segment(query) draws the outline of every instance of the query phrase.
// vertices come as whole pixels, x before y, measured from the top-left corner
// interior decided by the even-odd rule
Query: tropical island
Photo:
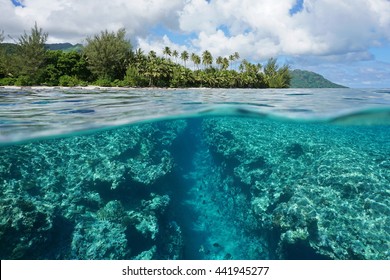
[[[45,44],[49,35],[35,24],[29,34],[25,32],[16,40],[14,44],[4,43],[4,32],[0,32],[0,86],[31,86],[35,85],[46,86],[63,86],[67,87],[93,85],[105,87],[169,87],[173,88],[200,87],[223,88],[289,88],[296,75],[296,70],[291,71],[290,66],[286,64],[279,66],[276,58],[271,58],[263,65],[259,63],[252,63],[245,59],[240,60],[240,54],[236,52],[226,57],[219,56],[215,58],[207,49],[200,54],[184,52],[180,53],[167,47],[163,48],[163,56],[158,56],[155,51],[151,51],[146,54],[141,48],[133,50],[132,44],[125,38],[126,30],[122,28],[115,32],[110,32],[106,30],[87,38],[85,46],[79,45],[63,44],[51,45]],[[190,60],[191,67],[186,66]]]

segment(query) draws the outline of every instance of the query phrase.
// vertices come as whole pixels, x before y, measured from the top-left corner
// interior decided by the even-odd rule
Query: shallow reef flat
[[[323,123],[299,123],[239,118],[215,118],[203,121],[203,134],[211,154],[223,177],[224,184],[207,188],[211,196],[219,197],[223,201],[219,207],[225,211],[234,208],[235,222],[239,221],[241,227],[250,238],[248,245],[253,246],[254,236],[263,243],[262,252],[266,258],[299,259],[390,259],[390,253],[390,133],[389,126],[340,126]],[[257,255],[247,255],[246,258],[257,258]]]
[[[53,139],[45,139],[0,147],[0,258],[5,259],[390,259],[390,125],[361,126],[334,125],[324,122],[302,122],[250,117],[197,116],[192,118],[163,120]]]

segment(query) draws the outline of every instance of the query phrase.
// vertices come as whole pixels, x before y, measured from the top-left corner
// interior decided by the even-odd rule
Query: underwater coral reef
[[[285,121],[266,118],[200,116],[196,117],[140,123],[81,135],[75,134],[49,139],[43,139],[0,147],[0,258],[5,259],[390,259],[390,130],[389,126],[344,126],[321,122]]]

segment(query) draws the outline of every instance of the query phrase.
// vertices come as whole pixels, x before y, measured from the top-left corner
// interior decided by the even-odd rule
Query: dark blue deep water
[[[222,90],[206,89],[182,90],[106,89],[0,88],[0,259],[386,259],[390,259],[390,90],[320,89],[255,90]]]

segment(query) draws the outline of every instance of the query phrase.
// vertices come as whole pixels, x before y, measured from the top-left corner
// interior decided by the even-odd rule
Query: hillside
[[[309,71],[301,70],[297,69],[290,72],[292,77],[290,87],[293,88],[344,88],[346,87],[332,82],[324,78],[322,75]]]
[[[45,44],[46,48],[50,50],[61,50],[66,52],[73,51],[81,52],[82,48],[82,46],[81,44],[77,44],[73,45],[69,43],[58,43],[54,44]],[[8,54],[12,54],[16,52],[17,48],[17,44],[13,43],[2,43],[1,46],[5,51]]]
[[[55,44],[46,44],[46,47],[50,50],[55,50],[70,51],[76,51],[78,52],[82,50],[82,45],[80,44],[73,45],[69,43],[57,43]]]

